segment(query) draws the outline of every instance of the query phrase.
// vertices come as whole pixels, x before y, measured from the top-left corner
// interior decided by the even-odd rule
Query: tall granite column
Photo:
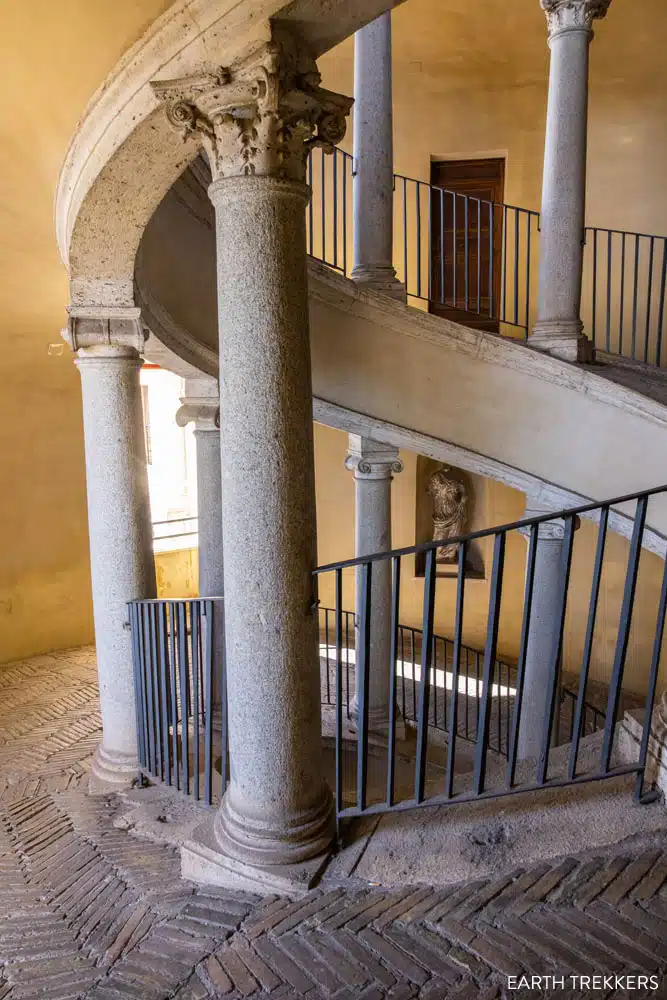
[[[127,625],[129,600],[155,598],[156,590],[151,521],[139,376],[144,339],[138,309],[88,310],[72,308],[66,338],[76,354],[76,363],[81,375],[93,606],[103,734],[92,764],[90,792],[107,792],[131,784],[139,770],[131,635]]]
[[[210,834],[208,859],[219,866],[212,880],[225,879],[224,867],[288,865],[309,860],[328,850],[333,834],[333,800],[323,777],[318,642],[313,570],[317,562],[305,213],[310,193],[305,181],[307,153],[313,141],[326,147],[342,138],[351,101],[321,89],[316,66],[288,35],[282,33],[231,70],[153,85],[175,126],[201,135],[214,175],[209,192],[216,211],[219,322],[227,673],[231,778]]]
[[[391,486],[394,473],[400,473],[403,467],[395,447],[355,435],[349,435],[349,453],[345,463],[347,469],[354,472],[355,488],[355,557],[391,550]],[[371,624],[368,702],[369,729],[378,732],[386,731],[389,724],[389,695],[392,672],[391,649],[392,562],[388,560],[374,563],[371,580]],[[356,599],[357,636],[356,645],[356,664],[360,663],[361,624],[362,617],[361,594],[361,569],[357,574]],[[356,691],[351,713],[356,720],[361,690],[361,673],[356,671]]]
[[[353,207],[354,235],[354,266],[351,277],[357,283],[367,285],[398,298],[405,299],[405,287],[397,279],[393,264],[393,137],[391,12],[387,12],[355,33],[355,75]]]
[[[529,339],[530,344],[555,356],[571,361],[590,360],[592,356],[591,344],[584,335],[581,317],[581,302],[585,216],[589,63],[589,46],[593,36],[592,21],[605,16],[611,0],[539,0],[547,16],[551,54],[546,130],[541,219],[538,318]]]
[[[181,427],[193,422],[196,447],[197,473],[198,556],[198,592],[200,598],[212,597],[221,598],[224,594],[220,420],[220,399],[217,379],[203,376],[185,379],[185,394],[176,415],[176,422]],[[224,659],[224,612],[222,604],[216,603],[214,607],[212,696],[214,725],[221,725],[222,674]]]
[[[541,751],[545,714],[550,693],[549,684],[551,679],[559,627],[559,597],[563,555],[564,521],[557,519],[541,524],[538,531],[532,604],[524,674],[524,685],[518,743],[518,759],[538,757]],[[540,516],[544,511],[526,509],[525,517]],[[527,529],[524,533],[527,541],[530,533]]]

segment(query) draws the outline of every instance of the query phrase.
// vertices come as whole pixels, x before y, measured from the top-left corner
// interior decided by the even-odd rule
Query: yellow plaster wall
[[[92,641],[93,633],[90,587],[79,375],[66,348],[57,356],[48,355],[49,344],[59,343],[68,299],[67,276],[58,256],[53,227],[53,203],[59,171],[78,119],[91,96],[126,49],[169,4],[169,0],[40,0],[29,3],[0,0],[0,61],[3,79],[0,95],[0,451],[0,662]]]
[[[190,548],[168,552],[157,553],[155,557],[158,597],[162,599],[171,599],[194,598],[198,597],[198,550]]]

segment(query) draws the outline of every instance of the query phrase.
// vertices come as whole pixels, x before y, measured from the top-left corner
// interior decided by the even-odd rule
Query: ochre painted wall
[[[198,596],[198,549],[184,549],[159,553],[155,557],[158,597],[162,599],[170,599],[193,598]]]
[[[59,171],[77,121],[91,96],[126,49],[169,4],[169,0],[40,0],[31,3],[0,0],[0,59],[4,83],[0,100],[0,449],[2,464],[0,496],[0,663],[44,651],[87,643],[93,639],[79,377],[69,352],[60,339],[68,299],[67,276],[59,258],[54,235],[53,204]],[[48,355],[49,343],[63,345],[61,355]]]

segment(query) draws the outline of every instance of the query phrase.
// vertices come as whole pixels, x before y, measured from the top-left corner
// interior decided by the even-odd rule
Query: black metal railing
[[[152,522],[153,536],[153,541],[162,541],[185,537],[190,537],[196,535],[198,530],[198,516],[184,517]]]
[[[584,274],[584,327],[596,347],[602,351],[660,367],[664,358],[663,339],[667,285],[667,238],[638,233],[589,227],[586,231]]]
[[[194,599],[190,600],[153,600],[130,602],[129,609],[132,643],[139,758],[142,771],[207,804],[219,799],[226,786],[228,771],[227,708],[223,656],[215,655],[220,646],[216,630],[222,628],[223,599]]]
[[[635,774],[637,798],[644,801],[652,795],[644,787],[650,729],[667,609],[667,561],[657,611],[654,647],[648,680],[642,740],[637,759],[628,763],[619,759],[615,735],[624,686],[626,659],[649,502],[663,501],[667,486],[654,490],[563,511],[465,535],[450,542],[458,545],[458,576],[453,628],[452,690],[457,692],[463,669],[463,636],[466,551],[473,539],[493,538],[493,560],[474,754],[470,770],[460,769],[459,698],[449,698],[446,758],[433,753],[430,720],[433,686],[434,621],[436,597],[436,552],[440,543],[434,542],[323,566],[315,571],[320,588],[333,584],[334,601],[335,697],[336,810],[339,818],[431,805],[441,805]],[[589,726],[586,695],[590,674],[610,511],[626,511],[633,504],[631,537],[603,730],[599,733],[598,762],[591,766],[589,753],[580,755],[581,741]],[[504,567],[507,537],[520,529],[529,536],[519,658],[516,669],[507,758],[500,768],[489,753],[494,687],[499,684],[497,651],[502,612]],[[580,678],[572,711],[570,752],[553,748],[554,725],[560,701],[560,675],[576,528],[580,514],[599,521]],[[405,785],[406,762],[396,756],[396,732],[402,559],[424,552],[426,560],[414,761],[409,763],[409,786]],[[565,524],[557,594],[553,594],[553,613],[559,628],[548,664],[543,704],[538,712],[524,701],[527,659],[530,650],[536,562],[544,540],[540,538],[540,525],[557,519]],[[377,784],[377,746],[373,748],[375,768],[373,781],[369,781],[369,684],[371,647],[373,568],[388,559],[392,565],[391,638],[388,725],[383,780]],[[344,571],[354,569],[359,588],[357,710],[358,735],[351,768],[349,741],[343,738],[345,700],[343,695],[345,632]],[[532,760],[520,752],[527,725],[539,738],[539,754]]]
[[[481,693],[484,652],[462,643],[458,690],[453,687],[454,640],[434,633],[432,640],[429,725],[446,735],[452,697],[458,698],[458,737],[472,743],[476,741]],[[397,706],[403,720],[415,724],[418,717],[418,697],[423,633],[421,629],[399,623],[398,629],[397,690]],[[508,757],[517,675],[516,666],[498,657],[495,664],[489,737],[489,749],[504,757]],[[323,704],[334,705],[336,657],[335,632],[335,608],[319,607],[321,682]],[[356,615],[353,611],[343,610],[343,692],[345,717],[349,720],[356,682],[355,648],[356,644]],[[577,695],[565,687],[561,687],[552,745],[563,745],[572,741]],[[582,735],[591,735],[604,727],[605,712],[586,700],[583,707]]]
[[[459,323],[481,327],[505,335],[526,337],[536,318],[541,213],[507,204],[498,204],[451,191],[399,174],[394,174],[394,267],[410,298],[429,302],[429,309]],[[661,367],[667,350],[663,343],[667,286],[667,237],[616,230],[587,227],[585,235],[582,310],[585,332],[600,351]],[[310,155],[307,177],[313,192],[307,211],[307,246],[310,255],[349,276],[352,268],[353,219],[352,204],[354,157],[337,148],[331,156],[316,148]]]

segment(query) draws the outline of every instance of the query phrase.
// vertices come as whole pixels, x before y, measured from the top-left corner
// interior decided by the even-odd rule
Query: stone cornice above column
[[[278,33],[274,30],[275,38],[235,66],[173,80],[153,81],[151,85],[157,98],[165,103],[168,120],[185,137],[197,135],[206,149],[215,181],[223,177],[256,175],[305,182],[306,158],[311,147],[318,145],[329,151],[343,139],[353,100],[320,87],[321,77],[315,63],[285,31]]]
[[[140,309],[133,307],[102,308],[98,307],[69,307],[68,325],[62,332],[63,338],[73,351],[89,354],[106,354],[112,356],[125,355],[136,357],[142,353],[147,335],[140,320]]]
[[[185,378],[185,390],[184,395],[181,399],[181,406],[176,414],[175,419],[178,426],[183,427],[190,423],[195,423],[195,431],[214,432],[219,432],[220,426],[220,410],[219,387],[217,380],[212,378],[204,376],[200,378]]]
[[[605,17],[612,0],[540,0],[541,6],[546,13],[550,39],[564,31],[575,30],[592,31],[593,20]]]
[[[398,474],[403,471],[403,464],[398,457],[399,453],[396,447],[356,435],[349,435],[349,452],[345,462],[345,468],[349,471],[353,471],[356,479],[383,479],[392,478],[392,474]]]

